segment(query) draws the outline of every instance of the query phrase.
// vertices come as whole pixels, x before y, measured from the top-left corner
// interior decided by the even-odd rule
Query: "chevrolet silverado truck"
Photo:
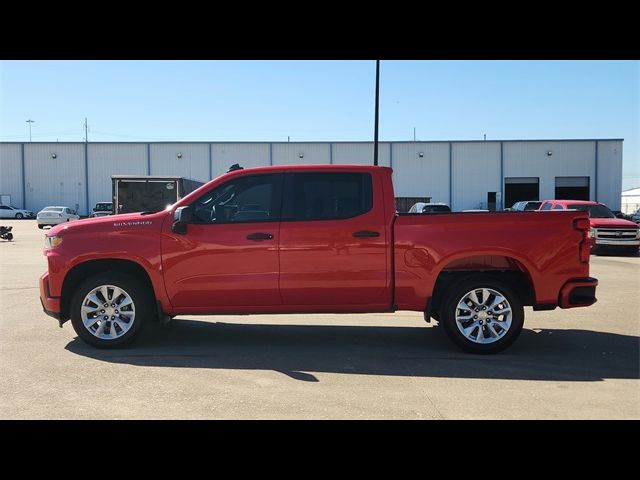
[[[589,213],[590,223],[590,236],[592,240],[592,252],[603,252],[609,249],[623,249],[632,254],[637,254],[640,247],[640,227],[632,221],[617,218],[611,210],[604,204],[593,201],[567,200],[543,200],[539,211],[572,210],[585,211]]]
[[[539,311],[593,305],[597,280],[589,276],[590,242],[588,212],[563,211],[525,215],[516,212],[490,213],[397,214],[390,167],[341,165],[233,168],[160,212],[145,212],[90,219],[57,226],[46,232],[44,252],[49,268],[39,279],[40,295],[44,311],[62,324],[69,318],[79,338],[98,348],[121,347],[135,338],[144,324],[152,320],[165,322],[177,315],[393,312],[397,310],[422,311],[426,320],[436,319],[453,342],[473,353],[496,353],[513,343],[523,327],[525,305]]]

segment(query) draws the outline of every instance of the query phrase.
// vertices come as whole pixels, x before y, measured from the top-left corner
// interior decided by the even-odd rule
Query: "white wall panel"
[[[452,209],[457,211],[468,209],[487,208],[487,192],[501,192],[500,159],[500,142],[466,142],[452,143],[453,198],[452,203]]]
[[[449,143],[439,143],[413,142],[392,144],[392,162],[395,197],[431,197],[433,202],[442,202],[449,203]],[[424,155],[421,159],[419,155],[421,151]]]
[[[10,195],[11,199],[11,204],[20,208],[25,208],[24,203],[22,185],[23,185],[22,170],[22,163],[21,144],[0,144],[0,195]]]
[[[595,199],[595,141],[541,141],[529,142],[524,141],[520,142],[504,142],[504,177],[540,177],[540,200],[553,199],[555,195],[555,177],[564,176],[587,176],[591,177],[590,188],[590,198]],[[550,157],[546,152],[551,152]]]
[[[147,144],[117,144],[107,143],[101,144],[89,143],[88,148],[89,207],[93,208],[98,201],[112,201],[111,175],[147,175]]]
[[[269,143],[247,143],[243,144],[233,143],[224,143],[222,144],[212,144],[213,177],[215,178],[225,173],[231,165],[238,163],[245,168],[264,166],[270,165],[269,150]]]
[[[373,143],[334,143],[332,146],[332,164],[373,165],[374,152]],[[390,143],[379,143],[378,148],[378,162],[380,166],[390,166]]]
[[[274,143],[272,147],[273,161],[273,165],[296,165],[319,164],[329,164],[330,156],[329,147],[329,143]],[[303,158],[299,157],[303,154]]]
[[[150,145],[151,175],[156,175],[179,176],[201,181],[206,182],[210,179],[209,152],[209,144],[193,144],[187,143],[165,144],[152,144]],[[178,158],[179,152],[183,157]]]
[[[81,143],[77,144],[54,143],[48,144],[34,144],[26,143],[25,148],[26,208],[36,212],[47,206],[55,205],[66,206],[73,209],[77,208],[79,213],[84,215],[88,213],[85,195],[85,145]],[[56,158],[52,158],[52,154],[56,154]]]
[[[598,148],[597,190],[597,201],[603,202],[613,210],[620,210],[621,206],[622,174],[622,169],[623,165],[622,158],[622,141],[598,141]]]

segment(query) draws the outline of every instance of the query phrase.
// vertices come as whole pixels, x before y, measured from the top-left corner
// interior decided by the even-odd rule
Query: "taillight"
[[[582,231],[583,237],[579,245],[579,258],[582,263],[587,263],[589,262],[592,245],[595,240],[591,238],[590,233],[591,229],[589,219],[587,218],[579,218],[574,220],[574,229]]]

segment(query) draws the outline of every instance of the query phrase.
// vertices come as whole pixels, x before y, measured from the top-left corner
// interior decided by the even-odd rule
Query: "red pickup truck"
[[[320,166],[279,166],[232,170],[208,183],[161,212],[127,214],[83,220],[54,227],[47,232],[45,251],[49,270],[40,277],[40,296],[45,312],[63,323],[70,318],[79,337],[95,347],[120,347],[133,339],[147,320],[167,321],[175,315],[226,314],[393,312],[400,309],[424,312],[425,320],[437,319],[451,339],[462,348],[475,353],[494,353],[507,347],[518,337],[523,325],[525,304],[539,310],[593,305],[597,280],[589,277],[589,221],[587,212],[548,212],[542,220],[539,214],[505,213],[397,214],[390,167],[324,165]]]
[[[574,210],[589,212],[590,224],[590,236],[592,240],[592,251],[598,252],[607,249],[623,249],[632,254],[637,254],[640,247],[640,229],[638,225],[628,220],[617,218],[607,206],[601,203],[593,201],[569,200],[544,200],[539,209],[541,211]]]

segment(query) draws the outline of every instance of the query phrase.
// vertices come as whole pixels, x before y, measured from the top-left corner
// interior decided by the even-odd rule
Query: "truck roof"
[[[256,172],[271,171],[275,172],[284,171],[334,171],[361,171],[365,170],[370,171],[374,171],[382,169],[386,169],[391,170],[391,168],[386,166],[361,165],[351,164],[328,164],[308,164],[303,165],[278,165],[255,167],[247,167],[240,170],[235,170],[229,173],[248,172],[246,171]]]
[[[594,205],[598,205],[602,203],[594,201],[576,200],[569,200],[563,199],[561,200],[549,199],[547,200],[543,200],[539,202],[554,202],[565,205],[566,204],[579,204]]]

